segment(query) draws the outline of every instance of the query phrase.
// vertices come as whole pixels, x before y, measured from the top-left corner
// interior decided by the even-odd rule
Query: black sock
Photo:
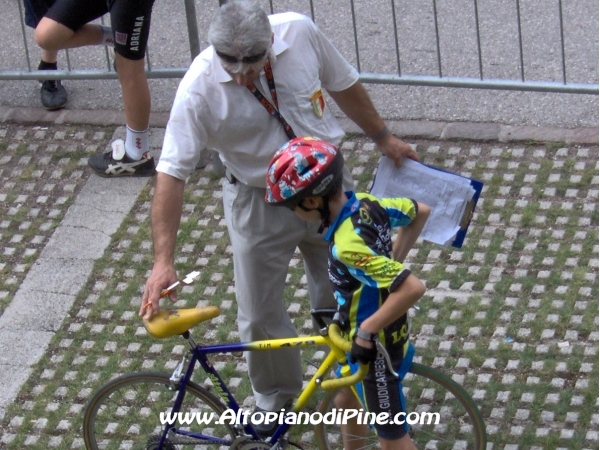
[[[51,63],[46,62],[42,60],[40,60],[40,62],[38,66],[38,70],[57,70],[57,62]]]

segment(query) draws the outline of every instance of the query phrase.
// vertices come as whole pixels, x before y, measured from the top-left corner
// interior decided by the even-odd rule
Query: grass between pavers
[[[522,148],[484,144],[444,143],[418,141],[423,161],[484,180],[486,187],[463,249],[445,248],[420,242],[407,259],[412,271],[427,282],[429,292],[422,300],[413,321],[413,340],[417,348],[417,361],[437,367],[464,385],[481,407],[494,449],[598,448],[598,262],[597,148],[548,148],[541,146]],[[81,432],[82,414],[86,401],[99,386],[119,374],[140,370],[172,371],[187,347],[179,337],[158,341],[147,336],[137,316],[143,286],[152,262],[149,216],[151,190],[149,186],[140,196],[134,208],[112,240],[108,251],[95,265],[92,276],[19,397],[0,424],[0,447],[9,449],[82,448]],[[187,184],[181,229],[178,238],[177,267],[181,275],[197,268],[203,272],[200,280],[180,292],[179,308],[213,303],[221,307],[223,315],[193,332],[197,340],[207,342],[234,341],[238,338],[235,325],[236,314],[231,256],[222,210],[219,182],[210,172],[196,171]],[[291,264],[284,299],[300,333],[310,333],[309,308],[301,260],[297,254]],[[345,144],[347,159],[361,190],[369,184],[376,164],[376,151],[358,138]],[[215,357],[217,367],[228,377],[244,407],[253,406],[244,359],[221,355]],[[207,381],[198,372],[195,381],[203,385]]]
[[[1,125],[0,131],[0,315],[12,299],[31,266],[35,262],[54,230],[60,223],[69,207],[90,175],[90,171],[87,167],[87,159],[102,148],[112,132],[84,126],[79,127],[61,126],[50,128],[40,126],[28,127],[13,125]]]

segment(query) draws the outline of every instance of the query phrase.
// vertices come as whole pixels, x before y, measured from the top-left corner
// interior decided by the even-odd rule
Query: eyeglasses
[[[267,52],[267,48],[265,50],[259,53],[254,55],[246,56],[240,59],[230,55],[222,53],[219,51],[215,50],[215,52],[219,58],[228,63],[232,63],[233,64],[238,63],[253,64],[258,62],[263,59]]]

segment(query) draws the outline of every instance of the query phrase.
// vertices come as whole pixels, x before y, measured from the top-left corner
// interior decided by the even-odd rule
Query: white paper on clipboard
[[[392,160],[382,155],[372,189],[370,194],[380,197],[407,197],[428,205],[431,209],[431,213],[421,234],[422,239],[445,246],[452,244],[460,227],[467,203],[473,198],[475,191],[468,178],[435,169],[409,159],[404,159],[401,168],[396,168]]]

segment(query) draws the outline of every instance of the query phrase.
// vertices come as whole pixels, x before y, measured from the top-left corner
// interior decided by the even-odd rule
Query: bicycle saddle
[[[161,311],[150,320],[144,320],[144,325],[150,335],[156,338],[165,338],[184,333],[194,326],[204,321],[209,320],[220,315],[220,309],[215,306],[206,306],[206,307],[183,309],[167,309]]]

